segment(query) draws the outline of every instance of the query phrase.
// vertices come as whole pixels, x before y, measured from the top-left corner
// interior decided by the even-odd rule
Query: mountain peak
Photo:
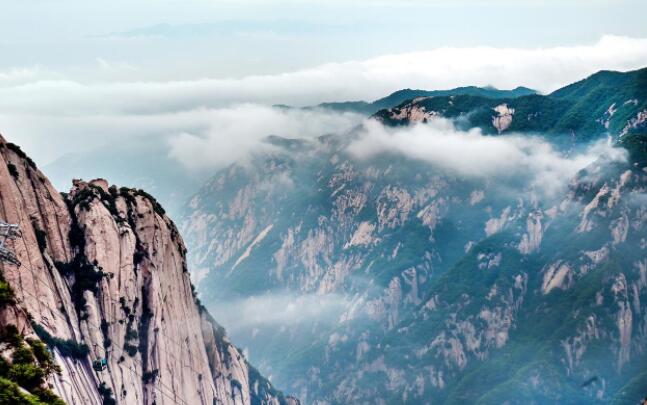
[[[28,386],[20,379],[13,381],[37,396],[43,395],[39,388],[49,384],[55,394],[68,403],[210,404],[297,403],[276,390],[250,366],[236,347],[224,336],[224,332],[197,302],[187,269],[184,243],[177,229],[158,202],[143,190],[112,187],[105,179],[75,180],[69,193],[61,196],[19,147],[0,139],[0,205],[3,221],[19,225],[20,235],[10,246],[22,264],[21,268],[1,262],[2,279],[11,289],[12,299],[3,301],[0,322],[5,327],[12,324],[23,338],[40,339],[49,347],[53,361],[61,372],[47,374],[36,385]]]

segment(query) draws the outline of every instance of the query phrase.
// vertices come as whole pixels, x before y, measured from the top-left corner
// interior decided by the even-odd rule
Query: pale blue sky
[[[647,25],[643,22],[647,11],[647,2],[643,0],[485,1],[468,0],[392,1],[377,0],[339,1],[161,0],[130,1],[120,0],[30,0],[18,2],[3,0],[0,18],[0,72],[9,68],[38,66],[43,69],[74,76],[78,80],[106,79],[115,80],[163,80],[205,77],[239,77],[252,74],[271,74],[295,70],[324,63],[366,59],[380,55],[425,50],[443,46],[543,47],[591,43],[608,34],[647,38]]]

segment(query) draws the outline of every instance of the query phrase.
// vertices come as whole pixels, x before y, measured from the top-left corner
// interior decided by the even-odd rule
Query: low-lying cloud
[[[200,108],[184,111],[143,114],[104,114],[43,116],[27,114],[10,115],[0,113],[0,131],[8,140],[19,144],[41,165],[45,165],[64,155],[72,153],[99,153],[94,151],[109,148],[116,144],[141,148],[143,138],[167,145],[167,152],[176,162],[188,168],[203,169],[222,168],[262,146],[260,141],[270,134],[296,138],[316,136],[328,133],[343,132],[362,122],[362,117],[351,113],[335,114],[328,111],[312,110],[285,109],[256,104],[240,104],[224,108]],[[148,153],[144,147],[140,153]]]
[[[310,323],[328,322],[333,323],[338,321],[339,317],[348,306],[348,301],[343,297],[337,294],[320,295],[316,294],[298,294],[285,291],[244,298],[223,303],[217,303],[210,306],[210,311],[227,329],[232,334],[253,328],[274,327],[288,327]]]
[[[327,64],[297,71],[268,75],[254,75],[236,79],[209,78],[192,80],[161,82],[118,82],[82,83],[68,79],[52,79],[52,73],[41,72],[41,76],[32,76],[32,82],[0,88],[0,110],[48,114],[93,113],[103,112],[138,113],[185,110],[200,107],[219,107],[233,103],[249,102],[309,105],[325,101],[372,100],[402,88],[443,89],[467,85],[493,85],[500,88],[511,88],[522,85],[546,92],[580,79],[602,69],[628,70],[643,67],[647,59],[647,39],[615,36],[604,36],[595,44],[546,48],[446,47],[426,51],[387,55],[366,60]]]
[[[350,113],[333,113],[329,111],[276,108],[251,104],[246,104],[223,109],[211,110],[208,117],[209,125],[203,132],[183,132],[170,138],[170,156],[186,167],[193,169],[206,169],[220,168],[245,158],[251,153],[269,147],[261,141],[269,135],[278,135],[288,138],[310,138],[330,133],[340,134],[348,131],[361,122],[362,116]]]
[[[452,121],[438,117],[425,124],[418,124],[407,127],[389,128],[374,120],[368,120],[365,124],[360,138],[349,145],[348,151],[357,158],[364,159],[383,153],[398,153],[417,160],[427,162],[440,168],[465,177],[511,179],[528,179],[530,186],[550,195],[555,193],[579,171],[603,156],[613,160],[625,159],[625,150],[612,147],[607,141],[600,141],[590,144],[583,150],[573,151],[567,154],[558,150],[545,139],[523,135],[486,136],[477,128],[466,131],[457,130]]]
[[[104,62],[99,81],[86,80],[82,81],[40,68],[0,71],[0,130],[15,142],[21,143],[36,160],[51,161],[63,152],[53,152],[49,140],[76,137],[66,145],[66,151],[75,151],[91,142],[109,143],[144,132],[183,133],[180,139],[185,148],[200,145],[213,152],[212,162],[220,158],[219,150],[235,150],[237,140],[219,137],[219,149],[194,137],[205,137],[193,128],[181,128],[173,121],[176,117],[181,120],[216,109],[236,109],[235,105],[247,103],[265,104],[313,105],[323,101],[374,100],[402,88],[443,89],[466,85],[493,85],[500,88],[510,88],[523,85],[547,92],[603,69],[628,70],[643,67],[647,60],[647,39],[612,36],[605,36],[595,43],[586,45],[544,48],[462,47],[445,47],[422,52],[387,55],[366,60],[326,64],[306,69],[278,74],[254,75],[238,78],[207,78],[171,81],[126,81],[119,75],[117,81],[106,79]],[[241,115],[244,128],[254,117]],[[270,121],[267,132],[279,132]],[[207,160],[206,152],[200,151],[201,161]],[[221,128],[223,135],[229,129]]]

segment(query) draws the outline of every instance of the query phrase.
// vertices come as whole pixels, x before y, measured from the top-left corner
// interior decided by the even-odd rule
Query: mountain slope
[[[359,159],[348,148],[362,133],[330,135],[311,140],[270,137],[274,149],[217,173],[188,203],[180,226],[193,253],[189,257],[203,302],[234,326],[230,333],[250,351],[250,357],[278,386],[287,387],[308,403],[356,404],[499,403],[636,403],[647,389],[643,378],[647,346],[645,256],[647,237],[645,207],[647,188],[645,136],[639,124],[621,136],[618,145],[627,149],[629,161],[604,155],[551,194],[535,186],[534,176],[551,157],[527,172],[528,161],[508,168],[504,174],[467,176],[414,153],[413,157],[391,150]],[[418,100],[388,111],[402,117],[397,123],[402,125],[435,117],[408,107],[441,105],[460,128],[472,128],[481,108],[492,133],[492,115],[510,113],[504,109],[492,112],[502,101],[472,96]],[[575,108],[569,99],[534,95],[514,99],[515,116],[539,107],[544,112]],[[581,125],[574,139],[549,145],[551,149],[576,160],[577,151],[587,147],[589,138],[607,132],[603,124],[601,131],[591,134]],[[511,122],[508,130],[551,132],[565,117],[557,115],[545,120]],[[548,148],[523,137],[480,137],[475,130],[468,134],[452,133],[440,139],[469,138],[486,147],[488,140],[525,139],[530,154]],[[482,169],[501,164],[485,147],[482,154],[441,156],[450,160],[483,160]],[[422,147],[419,135],[437,136],[420,125],[394,132]],[[541,178],[557,181],[561,169]],[[234,322],[240,313],[247,315],[249,322]],[[635,105],[640,106],[647,98],[644,91]],[[285,310],[291,319],[275,316]],[[252,309],[238,313],[238,306]]]
[[[315,320],[270,327],[260,322],[240,331],[239,341],[251,349],[251,356],[283,386],[289,387],[307,401],[323,400],[335,403],[421,403],[431,401],[501,403],[506,400],[571,401],[612,400],[624,382],[644,369],[644,319],[635,316],[645,311],[647,285],[643,285],[645,233],[644,207],[639,204],[647,189],[647,179],[638,158],[628,164],[594,167],[574,180],[569,192],[559,200],[538,200],[533,193],[505,195],[506,186],[459,179],[423,164],[385,156],[362,164],[347,156],[326,137],[318,146],[303,149],[301,159],[292,148],[247,167],[233,167],[219,175],[190,202],[191,213],[182,226],[198,255],[193,257],[196,270],[215,263],[199,283],[206,304],[234,311],[224,303],[246,297],[298,294],[332,295],[343,307]],[[308,300],[295,301],[303,312],[310,313]],[[594,377],[587,390],[578,387]]]
[[[479,127],[486,133],[521,132],[530,132],[562,135],[579,139],[589,139],[609,133],[618,136],[644,129],[647,121],[647,101],[644,97],[647,87],[647,68],[626,73],[614,72],[600,72],[588,78],[558,90],[548,95],[527,95],[515,98],[504,97],[498,98],[469,95],[463,95],[425,98],[409,101],[395,107],[378,111],[374,116],[389,125],[405,125],[438,116],[461,120],[464,127]]]
[[[152,194],[161,202],[170,214],[176,213],[181,206],[186,195],[191,195],[209,176],[194,172],[190,172],[169,156],[168,139],[161,135],[144,137],[134,137],[126,143],[118,143],[78,153],[70,153],[47,165],[43,169],[48,173],[48,177],[57,190],[68,190],[70,179],[82,177],[89,178],[108,178],[116,184],[127,184],[131,187],[143,189]]]
[[[382,361],[390,375],[409,374],[409,379],[392,381],[407,398],[433,397],[447,403],[518,403],[526,401],[538,403],[605,403],[617,400],[621,403],[636,403],[647,393],[647,384],[637,382],[633,396],[625,397],[622,386],[644,371],[645,326],[644,307],[647,284],[644,247],[645,235],[644,201],[647,182],[642,166],[622,165],[607,171],[592,167],[579,175],[556,212],[546,208],[531,216],[510,220],[500,231],[472,247],[468,254],[430,286],[425,301],[381,342],[388,349],[369,353],[360,369],[370,369],[371,362]],[[538,250],[529,255],[518,232],[518,228],[540,230]],[[422,387],[415,384],[424,380],[425,373],[430,373],[436,378]],[[411,347],[410,342],[426,342]],[[347,380],[340,385],[354,385]]]
[[[59,194],[31,160],[16,146],[0,138],[0,217],[7,222],[20,225],[21,236],[8,244],[22,263],[20,267],[0,262],[3,277],[11,288],[13,297],[2,306],[0,324],[4,332],[15,327],[21,336],[44,341],[61,371],[51,373],[46,380],[53,392],[69,404],[103,403],[108,404],[213,404],[289,403],[293,399],[285,398],[252,368],[224,334],[223,330],[195,300],[187,271],[184,244],[175,226],[153,198],[141,190],[110,187],[104,179],[88,183],[76,181],[68,196]],[[106,361],[106,366],[93,371],[95,361]]]
[[[499,98],[513,98],[528,95],[536,94],[536,91],[521,86],[511,90],[501,90],[491,87],[484,87],[468,86],[445,90],[427,90],[405,89],[399,90],[387,96],[371,102],[360,101],[336,102],[324,103],[317,105],[317,107],[342,112],[354,112],[368,115],[372,115],[380,110],[395,107],[407,101],[422,97],[441,97],[461,95],[466,95],[477,96],[496,99]]]

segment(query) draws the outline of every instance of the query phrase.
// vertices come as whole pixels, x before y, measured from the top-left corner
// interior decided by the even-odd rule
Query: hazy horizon
[[[546,93],[603,69],[629,70],[647,66],[647,26],[641,22],[647,5],[639,1],[590,1],[550,1],[512,2],[505,0],[484,3],[468,0],[402,1],[365,0],[351,3],[336,1],[263,1],[193,0],[186,2],[148,0],[134,3],[121,0],[89,3],[78,0],[61,0],[6,4],[0,17],[0,131],[45,166],[68,152],[80,152],[133,137],[156,136],[171,140],[188,135],[203,137],[205,132],[223,125],[217,116],[229,121],[226,112],[247,103],[263,106],[282,104],[301,106],[333,101],[373,100],[403,88],[440,89],[471,85],[510,88],[524,86]],[[185,122],[193,114],[203,118],[183,124],[174,123],[174,116]],[[219,137],[227,150],[230,137]]]

